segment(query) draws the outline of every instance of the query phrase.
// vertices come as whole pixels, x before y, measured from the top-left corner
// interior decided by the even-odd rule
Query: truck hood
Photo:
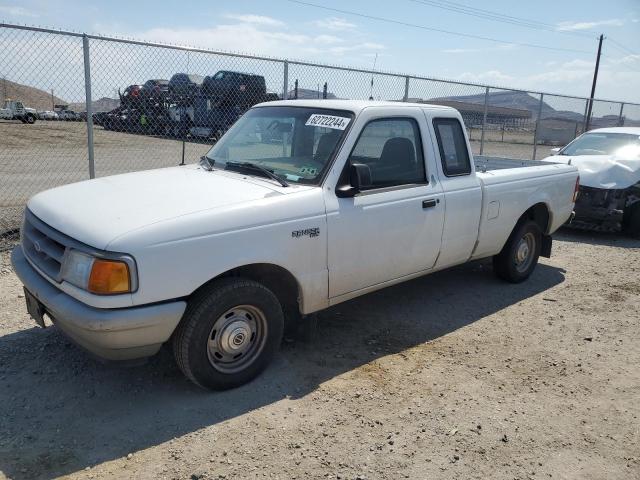
[[[110,242],[127,233],[155,223],[206,210],[219,209],[264,198],[309,189],[305,186],[293,186],[284,189],[276,185],[270,186],[270,181],[219,170],[208,171],[196,166],[185,166],[125,174],[85,181],[56,188],[35,195],[28,203],[29,210],[48,225],[77,240],[99,249],[106,249]]]
[[[583,186],[601,189],[624,189],[640,182],[640,158],[632,159],[615,155],[591,155],[571,156],[558,155],[545,158],[543,161],[555,163],[570,163],[578,168],[580,176],[580,185]]]

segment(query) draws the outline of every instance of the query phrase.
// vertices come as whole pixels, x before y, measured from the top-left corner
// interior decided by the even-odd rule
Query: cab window
[[[459,121],[454,118],[439,118],[433,120],[443,171],[446,176],[452,176],[469,175],[471,172],[471,165],[466,142],[462,127]]]

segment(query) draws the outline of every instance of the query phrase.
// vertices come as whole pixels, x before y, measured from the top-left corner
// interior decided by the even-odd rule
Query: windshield
[[[261,107],[250,110],[213,146],[206,156],[215,162],[215,168],[225,168],[226,162],[250,162],[272,171],[289,182],[305,184],[315,184],[319,183],[332,155],[341,141],[353,117],[353,112],[317,108],[273,106],[275,107]]]
[[[603,132],[586,133],[572,142],[563,149],[559,154],[572,156],[587,155],[613,155],[613,154],[626,156],[630,155],[633,159],[640,157],[640,136],[635,134]]]

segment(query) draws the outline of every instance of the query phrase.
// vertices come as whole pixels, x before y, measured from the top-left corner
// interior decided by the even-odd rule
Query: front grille
[[[60,272],[65,251],[68,245],[63,235],[53,229],[40,220],[27,210],[22,232],[22,241],[23,251],[31,262],[45,274],[56,281],[60,282]]]

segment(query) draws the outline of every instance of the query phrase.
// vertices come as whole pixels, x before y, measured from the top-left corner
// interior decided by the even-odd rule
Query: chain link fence
[[[0,247],[16,240],[24,206],[31,195],[55,186],[96,177],[193,162],[199,159],[239,116],[256,103],[279,99],[367,99],[429,103],[454,107],[461,112],[475,154],[526,159],[544,158],[551,147],[565,145],[586,129],[589,99],[456,82],[399,74],[219,52],[0,23],[0,93],[5,104],[0,116]],[[640,127],[640,104],[594,100],[589,128],[627,125]],[[269,135],[270,126],[265,124],[262,135]]]

